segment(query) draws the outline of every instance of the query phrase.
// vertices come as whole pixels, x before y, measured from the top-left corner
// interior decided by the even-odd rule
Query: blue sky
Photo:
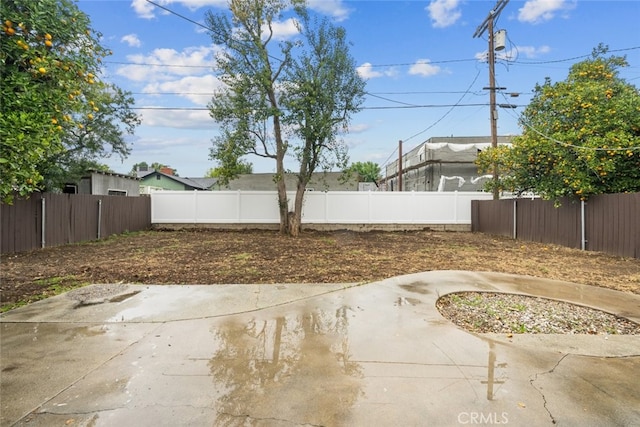
[[[489,135],[488,78],[486,31],[479,39],[472,36],[497,2],[468,0],[397,1],[375,1],[312,0],[308,3],[313,11],[329,17],[346,29],[351,51],[361,74],[367,81],[367,95],[363,110],[353,117],[349,133],[344,136],[352,161],[374,161],[382,166],[397,156],[398,141],[403,139],[405,152],[431,137]],[[208,158],[211,141],[218,133],[217,125],[204,109],[218,83],[212,66],[217,48],[203,28],[144,0],[78,0],[78,7],[90,16],[93,27],[103,34],[102,44],[114,51],[106,60],[103,78],[133,93],[143,122],[131,139],[132,154],[123,161],[116,157],[104,160],[115,172],[128,173],[134,164],[144,161],[170,165],[183,177],[202,177],[215,163]],[[496,67],[496,85],[507,88],[504,94],[498,94],[497,102],[519,105],[516,109],[499,110],[498,131],[500,135],[519,135],[517,116],[529,102],[535,85],[548,77],[554,82],[564,80],[572,64],[586,58],[599,43],[604,43],[617,54],[626,56],[631,66],[621,71],[621,76],[636,87],[640,81],[640,1],[542,0],[517,1],[511,0],[498,17],[495,28],[507,31],[506,48],[498,56]],[[153,0],[189,20],[204,23],[205,11],[226,12],[227,0]],[[272,161],[248,157],[256,172],[274,172],[275,166]],[[284,19],[278,27],[281,38],[293,37],[291,22]],[[295,171],[295,163],[289,162],[288,166]]]

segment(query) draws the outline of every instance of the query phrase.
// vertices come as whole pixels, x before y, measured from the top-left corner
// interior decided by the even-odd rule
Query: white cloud
[[[397,75],[397,70],[393,67],[386,68],[381,71],[377,71],[373,69],[373,65],[368,62],[358,66],[356,70],[360,77],[364,79],[369,79],[381,77],[385,76],[386,77],[393,77]]]
[[[211,71],[214,61],[214,56],[216,51],[216,47],[197,46],[199,47],[189,47],[180,52],[173,49],[163,48],[155,49],[149,54],[128,55],[127,60],[133,64],[123,66],[117,69],[117,74],[134,81],[159,81],[172,79],[177,76],[200,75]]]
[[[124,36],[121,38],[121,42],[127,43],[130,47],[140,47],[142,43],[136,34],[132,33]]]
[[[430,64],[430,60],[426,59],[419,59],[410,67],[409,72],[410,75],[418,75],[427,77],[435,75],[441,73],[441,67]]]
[[[185,129],[211,129],[217,126],[215,121],[211,118],[207,109],[198,110],[162,109],[164,107],[151,106],[147,105],[141,107],[142,125],[152,127],[161,127]]]
[[[509,53],[510,58],[515,58],[520,55],[524,55],[527,58],[536,58],[541,55],[549,53],[552,49],[548,46],[544,45],[539,47],[527,46],[519,46],[513,49]]]
[[[203,76],[190,76],[182,78],[178,80],[162,82],[154,82],[144,87],[143,92],[152,94],[162,92],[175,93],[182,97],[187,99],[196,104],[206,106],[212,98],[212,93],[223,84],[212,74]]]
[[[156,15],[154,14],[156,7],[149,3],[145,0],[132,0],[131,6],[134,10],[137,15],[142,18],[149,19],[153,18]]]
[[[383,76],[382,72],[377,71],[373,71],[372,64],[367,62],[357,67],[357,72],[362,78],[367,79],[375,78]]]
[[[342,0],[308,0],[307,4],[309,8],[317,12],[330,16],[339,22],[347,19],[351,11],[351,10],[345,7]]]
[[[527,22],[535,24],[550,20],[555,16],[557,12],[561,12],[571,10],[575,8],[576,4],[575,0],[528,0],[523,7],[519,9],[518,20],[522,22]]]
[[[359,124],[350,124],[348,130],[349,134],[360,133],[365,132],[371,128],[371,125],[367,123],[361,123]]]
[[[296,20],[291,18],[284,21],[277,21],[272,23],[272,29],[274,33],[273,38],[277,40],[285,40],[290,38],[295,35],[299,34],[298,28],[298,24]],[[266,25],[263,25],[262,31],[265,38],[268,34],[268,29]]]
[[[461,17],[461,13],[458,7],[461,0],[432,0],[426,8],[435,28],[444,28],[452,25]]]

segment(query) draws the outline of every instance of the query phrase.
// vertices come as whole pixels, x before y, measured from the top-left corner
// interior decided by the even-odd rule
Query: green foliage
[[[226,85],[215,94],[210,104],[210,115],[220,124],[221,132],[213,141],[210,157],[218,162],[217,172],[220,178],[227,180],[236,176],[243,167],[242,157],[251,154],[274,160],[282,232],[287,230],[297,222],[289,222],[286,196],[284,158],[293,155],[299,162],[297,191],[302,193],[315,169],[346,168],[346,145],[338,138],[346,129],[351,115],[356,112],[363,101],[365,84],[356,71],[355,63],[349,53],[344,29],[334,26],[326,20],[319,22],[310,18],[302,0],[230,0],[231,20],[223,13],[215,14],[207,13],[206,24],[216,30],[211,32],[213,43],[226,47],[217,57],[218,78]],[[274,25],[283,19],[285,13],[293,13],[300,33],[297,40],[279,42],[275,48]],[[299,221],[302,197],[296,197],[295,219]]]
[[[380,166],[376,163],[369,161],[365,162],[356,162],[351,165],[348,170],[349,172],[356,173],[366,182],[377,182],[381,177],[381,170]]]
[[[112,85],[96,81],[85,95],[89,98],[86,111],[75,115],[75,121],[78,125],[66,129],[62,137],[63,151],[55,155],[50,156],[43,161],[39,169],[44,177],[44,187],[48,192],[61,188],[66,182],[76,182],[78,178],[86,174],[87,169],[103,170],[105,166],[98,163],[99,159],[117,155],[123,160],[129,155],[130,149],[125,140],[125,134],[133,134],[135,128],[140,122],[138,116],[130,109],[134,101],[131,95]]]
[[[608,49],[602,45],[595,49],[591,59],[573,65],[566,80],[553,84],[547,79],[544,84],[536,86],[533,99],[522,115],[523,134],[515,139],[512,149],[501,147],[481,153],[477,161],[481,169],[490,173],[494,161],[499,167],[501,189],[519,192],[531,191],[547,199],[557,200],[565,196],[583,199],[595,194],[640,191],[640,94],[637,88],[618,77],[618,68],[628,65],[625,58],[616,56],[604,57]]]
[[[329,170],[335,167],[342,169],[346,168],[348,159],[346,146],[338,137],[347,130],[351,115],[359,111],[364,98],[365,82],[357,73],[355,62],[350,55],[345,30],[341,27],[334,26],[326,19],[319,21],[310,18],[304,11],[300,11],[301,33],[304,43],[302,50],[292,61],[292,66],[285,69],[283,87],[285,88],[282,103],[288,114],[283,116],[283,123],[287,126],[289,134],[301,143],[293,148],[300,165],[298,180],[303,189],[317,169]]]
[[[0,72],[2,79],[0,90],[0,176],[0,199],[10,203],[15,195],[25,196],[43,187],[44,174],[55,169],[56,162],[71,163],[73,159],[94,160],[103,154],[99,141],[116,144],[115,152],[126,155],[129,151],[116,145],[122,142],[114,139],[116,125],[110,123],[110,119],[126,117],[126,125],[135,125],[137,119],[127,108],[118,110],[118,104],[127,106],[131,102],[125,93],[98,80],[102,59],[111,53],[99,44],[100,35],[91,28],[89,19],[71,0],[5,0],[0,3],[2,26],[0,49]],[[60,175],[58,169],[52,176]]]
[[[218,167],[209,169],[205,175],[207,177],[213,178],[217,178],[218,185],[225,186],[229,184],[230,180],[240,175],[253,173],[253,164],[240,159],[239,158],[234,167],[230,168],[228,163],[226,168]]]

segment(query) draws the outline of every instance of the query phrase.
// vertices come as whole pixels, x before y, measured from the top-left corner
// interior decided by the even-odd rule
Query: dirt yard
[[[417,232],[304,232],[300,238],[292,239],[271,231],[150,231],[112,237],[106,240],[1,256],[1,298],[3,310],[88,284],[101,283],[182,284],[282,283],[367,282],[405,274],[434,270],[468,270],[501,272],[564,280],[640,294],[640,260],[616,257],[603,254],[474,233],[421,231]]]

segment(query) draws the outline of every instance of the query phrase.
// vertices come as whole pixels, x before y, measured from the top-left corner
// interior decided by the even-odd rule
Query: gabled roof
[[[167,178],[180,183],[191,189],[196,190],[210,190],[213,185],[217,182],[217,178],[206,178],[208,177],[195,178],[181,177],[164,173],[159,171],[155,171],[143,172],[139,172],[139,176],[144,180],[145,180],[153,176],[163,176]]]

